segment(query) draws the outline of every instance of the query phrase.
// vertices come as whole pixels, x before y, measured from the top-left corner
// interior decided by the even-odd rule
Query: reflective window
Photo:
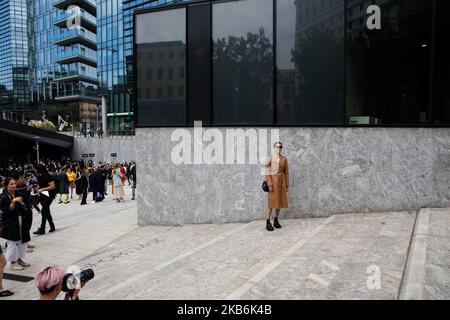
[[[172,77],[169,76],[169,70],[184,68],[186,64],[186,57],[176,56],[171,57],[170,52],[177,52],[186,50],[186,9],[175,9],[175,10],[155,12],[148,13],[137,16],[136,26],[137,62],[139,71],[144,70],[153,69],[158,70],[157,77],[144,78],[139,79],[137,85],[138,90],[146,93],[148,89],[157,91],[156,97],[147,98],[147,96],[141,95],[138,99],[138,113],[139,115],[138,124],[186,124],[186,96],[173,95],[173,87],[185,86],[185,79],[172,72]],[[148,59],[153,56],[157,56],[159,60]],[[152,29],[152,33],[147,31]]]
[[[213,112],[214,122],[220,124],[256,123],[263,124],[270,124],[273,120],[273,36],[273,0],[243,0],[239,1],[213,4],[212,13],[213,57]]]
[[[381,7],[381,30],[369,30],[365,24],[361,25],[354,23],[362,17],[366,20],[368,16],[365,12],[357,12],[353,7],[353,15],[347,14],[348,24],[352,23],[352,28],[347,31],[347,92],[346,103],[350,124],[425,124],[430,121],[431,113],[429,108],[430,53],[431,45],[430,41],[431,27],[431,1],[415,0],[377,0],[373,2]]]
[[[436,38],[436,53],[434,82],[435,92],[433,99],[433,124],[449,124],[450,122],[450,49],[448,45],[448,41],[450,38],[450,1],[444,0],[439,0],[437,8],[437,18],[436,29],[437,33]]]
[[[344,105],[344,85],[345,81],[344,56],[344,21],[338,18],[344,13],[344,0],[322,2],[323,10],[315,10],[316,1],[300,0],[296,1],[286,0],[277,0],[277,122],[281,124],[298,123],[343,123],[345,114]]]

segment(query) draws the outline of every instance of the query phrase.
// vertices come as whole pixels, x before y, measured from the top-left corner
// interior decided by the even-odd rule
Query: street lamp
[[[39,136],[35,136],[34,138],[36,142],[36,146],[33,148],[36,150],[37,154],[37,164],[41,163],[40,162],[39,146],[39,141],[40,137]]]

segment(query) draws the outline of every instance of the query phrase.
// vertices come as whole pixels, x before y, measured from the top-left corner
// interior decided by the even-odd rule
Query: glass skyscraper
[[[100,116],[99,107],[101,100],[98,96],[97,63],[97,23],[96,18],[97,12],[95,0],[54,0],[54,7],[58,8],[58,13],[53,24],[57,27],[54,43],[57,47],[56,63],[58,67],[58,73],[55,79],[57,91],[55,100],[59,102],[66,102],[72,104],[75,111],[78,111],[78,119],[72,119],[80,124],[81,129],[91,129],[96,130],[100,128]]]
[[[96,19],[96,9],[95,0],[30,0],[29,13],[30,43],[32,47],[31,61],[33,65],[30,76],[33,87],[33,103],[38,110],[46,112],[47,117],[55,121],[61,116],[76,126],[92,128],[96,127],[99,121],[97,115],[100,102],[97,89]]]
[[[30,93],[28,73],[29,75],[28,53],[29,49],[28,45],[27,24],[27,0],[0,0],[0,98],[0,102],[2,117],[6,118],[10,118],[10,112],[17,110],[25,111],[29,110]]]

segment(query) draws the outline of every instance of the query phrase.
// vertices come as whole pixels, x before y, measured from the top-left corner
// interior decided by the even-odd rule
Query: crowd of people
[[[92,203],[103,202],[108,191],[108,185],[112,186],[113,199],[119,203],[125,201],[124,186],[127,182],[132,188],[132,200],[135,200],[136,178],[136,161],[112,164],[99,162],[96,166],[91,160],[86,163],[83,159],[72,161],[56,161],[47,159],[39,163],[29,163],[21,164],[11,163],[7,168],[0,168],[0,237],[6,240],[6,256],[4,255],[0,244],[0,298],[14,295],[12,291],[4,289],[2,283],[4,269],[9,261],[11,270],[20,271],[30,266],[24,259],[26,252],[33,252],[34,246],[30,244],[31,238],[30,234],[33,220],[33,210],[41,214],[41,226],[32,234],[41,235],[46,233],[47,221],[50,228],[48,232],[56,231],[50,208],[55,199],[61,204],[67,204],[71,201],[79,201],[81,205],[86,205],[88,194],[92,192]]]

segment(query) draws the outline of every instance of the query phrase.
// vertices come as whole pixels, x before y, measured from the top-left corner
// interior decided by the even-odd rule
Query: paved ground
[[[97,275],[82,291],[82,299],[397,299],[401,291],[406,291],[404,278],[423,290],[425,299],[450,299],[450,209],[431,209],[419,220],[427,222],[425,259],[423,264],[411,263],[408,254],[410,246],[420,253],[414,236],[416,212],[398,212],[338,215],[325,219],[282,220],[283,228],[270,233],[264,230],[265,221],[256,221],[245,224],[193,225],[170,227],[136,227],[136,203],[132,200],[118,205],[109,197],[105,202],[81,207],[76,203],[61,205],[56,204],[52,206],[58,229],[56,233],[34,238],[35,251],[26,257],[34,265],[25,271],[14,273],[34,276],[39,269],[50,264],[58,264],[65,267],[74,264],[83,268],[92,267]],[[5,286],[16,291],[15,299],[30,299],[37,296],[33,281],[26,283],[5,280]],[[125,189],[129,199],[130,189]]]
[[[107,245],[118,238],[137,228],[136,221],[136,202],[131,200],[118,204],[109,195],[104,202],[91,204],[92,197],[89,193],[88,205],[80,206],[79,201],[73,200],[68,204],[59,204],[54,200],[51,209],[57,231],[41,236],[32,236],[32,244],[36,246],[33,253],[27,253],[25,260],[33,265],[23,271],[11,271],[8,265],[5,270],[6,273],[28,276],[34,277],[41,269],[49,265],[56,264],[66,268],[86,256]],[[28,299],[36,296],[36,290],[33,286],[34,282],[23,283],[16,281],[4,280],[4,287],[12,290],[17,293],[12,299]],[[41,216],[35,212],[32,231],[35,231],[40,224]],[[127,199],[131,199],[131,189],[126,187]],[[47,232],[49,227],[47,224]]]

